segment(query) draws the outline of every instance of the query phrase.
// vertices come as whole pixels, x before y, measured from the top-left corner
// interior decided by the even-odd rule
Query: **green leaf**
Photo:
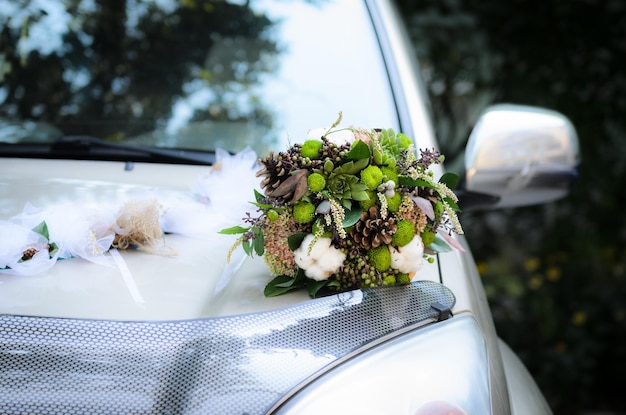
[[[294,251],[298,249],[302,243],[303,240],[308,234],[304,232],[299,232],[293,234],[288,237],[288,245],[290,249],[290,250]]]
[[[254,241],[253,246],[255,251],[258,256],[262,256],[264,253],[264,236],[261,230],[257,235],[254,239]]]
[[[267,297],[274,297],[279,296],[293,290],[303,288],[305,287],[307,278],[306,278],[302,269],[299,270],[295,278],[285,275],[281,275],[277,276],[269,282],[266,286],[264,290],[264,295]]]
[[[459,175],[452,173],[448,172],[441,176],[441,177],[438,182],[445,184],[448,188],[453,189],[457,184],[459,179]]]
[[[276,282],[275,286],[281,288],[288,288],[293,287],[297,280],[298,279],[294,278],[285,275],[282,277],[286,277],[283,282],[277,281]]]
[[[308,280],[306,284],[306,287],[308,291],[310,297],[315,298],[320,289],[327,285],[329,281],[325,280],[324,281]]]
[[[244,250],[244,251],[248,256],[252,256],[252,247],[250,242],[249,240],[247,241],[243,241],[241,245]]]
[[[294,285],[295,279],[291,277],[284,275],[279,275],[273,279],[266,285],[264,289],[264,293],[265,297],[274,297],[279,296],[300,287]],[[288,287],[283,285],[288,284]]]
[[[332,161],[327,159],[324,165],[324,171],[327,173],[329,173],[333,171],[334,169],[334,165]]]
[[[344,164],[340,168],[336,169],[341,173],[346,174],[355,175],[369,165],[369,158],[362,159],[355,161],[350,161]]]
[[[373,150],[373,155],[374,163],[377,165],[383,165],[384,163],[383,158],[383,154],[380,150],[374,149]]]
[[[264,195],[255,189],[254,188],[254,193],[256,202],[260,202],[260,199],[261,201],[263,197],[264,199]]]
[[[443,200],[451,207],[453,211],[459,211],[461,210],[455,201],[453,200],[449,197],[444,197]]]
[[[406,176],[400,176],[399,179],[399,185],[403,186],[412,187],[422,187],[435,188],[437,187],[433,184],[428,182],[420,179],[415,180],[410,177]]]
[[[43,236],[46,240],[49,240],[49,233],[47,225],[45,221],[43,221],[33,228],[32,227],[32,231],[38,234]]]
[[[220,234],[225,234],[229,235],[234,234],[239,234],[247,232],[250,228],[250,227],[233,226],[229,228],[223,229],[218,232]]]
[[[358,189],[356,190],[352,189],[351,192],[351,197],[353,200],[360,201],[364,201],[369,200],[369,196],[366,190]]]
[[[343,228],[346,228],[351,226],[358,222],[360,218],[363,211],[359,205],[355,205],[357,206],[352,209],[348,210],[345,211],[345,215],[343,220],[342,223]]]
[[[48,251],[50,257],[54,256],[59,250],[59,248],[57,244],[55,243],[49,243]]]
[[[369,147],[365,142],[359,140],[354,142],[352,149],[345,155],[348,160],[354,160],[369,159],[371,154]]]
[[[250,204],[251,204],[258,207],[262,209],[269,209],[273,207],[274,206],[270,204],[266,204],[255,202],[250,202]]]

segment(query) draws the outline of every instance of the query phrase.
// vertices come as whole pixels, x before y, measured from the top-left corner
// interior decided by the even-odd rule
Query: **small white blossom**
[[[395,184],[396,183],[391,180],[388,181],[378,186],[377,190],[385,195],[386,197],[391,198],[395,195]]]
[[[315,280],[320,281],[327,280],[331,275],[339,270],[346,258],[346,254],[340,250],[331,245],[331,239],[322,237],[318,238],[309,233],[304,239],[299,248],[294,251],[295,261],[297,265],[305,271],[306,276]]]
[[[397,248],[391,247],[390,251],[391,255],[391,267],[400,271],[400,272],[409,274],[420,270],[423,264],[423,259],[424,247],[420,236],[416,235],[407,245]]]

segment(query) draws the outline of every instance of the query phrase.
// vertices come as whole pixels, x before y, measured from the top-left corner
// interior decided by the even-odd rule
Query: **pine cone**
[[[32,248],[27,248],[24,252],[23,250],[23,255],[21,259],[24,261],[26,261],[30,259],[35,256],[38,252],[38,250],[34,248],[30,247]]]
[[[392,236],[395,232],[397,227],[395,218],[391,217],[383,219],[380,214],[379,207],[375,205],[362,213],[360,220],[356,223],[351,235],[356,244],[367,250],[378,247],[382,245],[391,243]]]
[[[266,196],[272,197],[275,189],[279,187],[281,183],[289,177],[289,167],[284,164],[282,156],[274,157],[274,152],[270,152],[265,160],[260,160],[264,167],[256,173],[256,177],[260,177],[265,176],[261,183],[261,186]]]

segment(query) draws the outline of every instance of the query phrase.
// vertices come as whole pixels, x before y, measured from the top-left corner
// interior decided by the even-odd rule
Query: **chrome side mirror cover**
[[[531,205],[549,202],[565,196],[569,191],[576,178],[580,160],[578,138],[572,123],[563,115],[557,112],[541,108],[525,106],[503,104],[490,107],[481,115],[469,138],[466,148],[464,187],[460,195],[461,209],[465,210],[464,201],[470,210],[478,208],[499,208]]]

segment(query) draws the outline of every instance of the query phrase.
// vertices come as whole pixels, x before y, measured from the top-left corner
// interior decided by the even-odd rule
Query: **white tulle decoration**
[[[47,246],[48,242],[45,237],[30,230],[18,224],[8,221],[0,221],[0,273],[19,275],[33,275],[50,269],[56,262],[58,255],[54,255],[51,259]],[[33,248],[38,251],[33,257],[26,261],[22,261],[23,253],[29,248]]]
[[[146,193],[98,206],[77,201],[40,208],[27,203],[23,212],[6,221],[0,221],[0,272],[19,275],[31,275],[46,271],[55,264],[58,259],[82,258],[95,263],[119,267],[123,274],[119,259],[112,258],[110,252],[116,235],[129,231],[119,226],[119,214],[128,211],[128,206],[140,205],[146,198]],[[252,190],[260,185],[260,179],[255,176],[260,167],[256,153],[249,147],[234,155],[220,149],[216,150],[217,162],[192,184],[189,194],[161,191],[152,191],[150,197],[156,199],[149,206],[159,206],[158,219],[160,231],[205,238],[217,248],[227,246],[224,240],[216,236],[218,231],[241,219],[249,208],[249,201]],[[44,221],[47,227],[49,242],[44,236],[32,231]],[[50,240],[58,249],[51,258],[47,247]],[[30,248],[36,253],[29,259],[22,260],[25,251]],[[230,275],[236,271],[231,268],[226,273]]]
[[[233,207],[238,208],[249,203],[250,194],[246,192],[259,185],[260,181],[255,174],[260,168],[257,155],[249,146],[232,156],[226,151],[219,148],[216,152],[217,161],[208,174],[201,176],[191,187],[192,192],[200,202],[221,206],[225,212],[229,212]]]
[[[239,222],[249,208],[250,196],[260,184],[260,180],[255,174],[260,168],[257,155],[251,148],[247,148],[232,156],[226,151],[220,149],[216,151],[217,162],[209,171],[198,178],[196,182],[191,185],[191,196],[173,195],[166,196],[162,202],[165,208],[162,220],[163,231],[192,236],[206,236],[213,239],[216,232],[234,223]],[[219,245],[224,242],[218,240]]]
[[[111,245],[115,235],[112,229],[115,222],[113,211],[85,205],[78,203],[65,203],[52,206],[45,209],[40,209],[28,203],[22,214],[12,219],[28,229],[32,229],[40,223],[45,222],[47,226],[50,240],[58,246],[58,259],[65,259],[79,257],[98,263],[113,266],[112,260],[104,255]]]

